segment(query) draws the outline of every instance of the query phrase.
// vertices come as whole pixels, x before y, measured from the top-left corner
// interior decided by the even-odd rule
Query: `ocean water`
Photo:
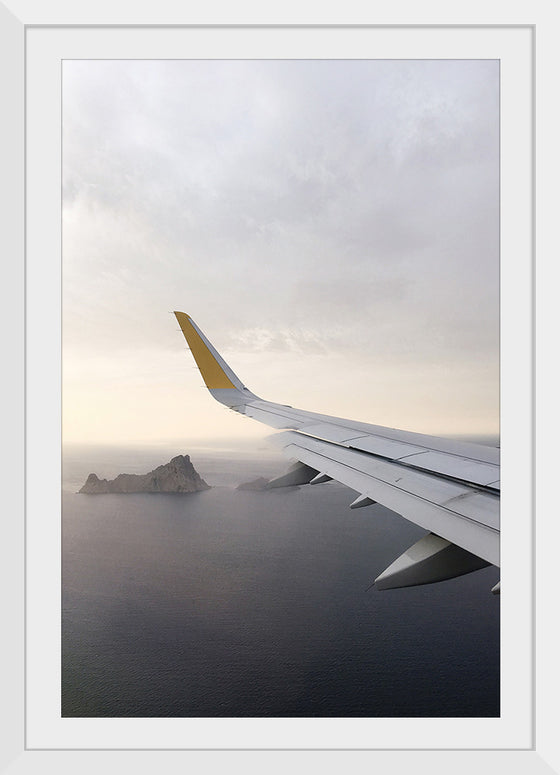
[[[379,505],[350,511],[354,492],[336,483],[259,492],[235,490],[239,483],[284,472],[287,463],[263,452],[241,455],[234,451],[152,450],[86,450],[69,450],[64,456],[62,618],[62,715],[81,717],[487,717],[499,715],[500,598],[490,593],[500,574],[492,567],[440,584],[381,592],[368,586],[389,563],[425,532]],[[195,494],[76,495],[90,471],[110,478],[121,472],[142,473],[180,453],[190,453],[194,466],[213,489]]]

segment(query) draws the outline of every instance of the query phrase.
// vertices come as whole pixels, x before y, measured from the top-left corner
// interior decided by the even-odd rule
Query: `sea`
[[[356,493],[335,482],[262,491],[237,490],[239,484],[283,474],[289,464],[274,451],[215,447],[168,448],[64,447],[62,492],[62,716],[69,717],[491,717],[500,716],[500,597],[490,593],[500,574],[493,566],[449,581],[417,587],[380,591],[371,586],[375,577],[426,532],[380,505],[349,510]],[[109,479],[120,473],[145,473],[179,454],[190,454],[194,466],[212,489],[192,494],[77,494],[90,472]]]

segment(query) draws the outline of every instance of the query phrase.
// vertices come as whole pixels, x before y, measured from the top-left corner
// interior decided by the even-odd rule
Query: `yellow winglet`
[[[237,387],[228,376],[200,334],[191,318],[186,313],[175,311],[174,313],[197,364],[208,389],[234,389]]]

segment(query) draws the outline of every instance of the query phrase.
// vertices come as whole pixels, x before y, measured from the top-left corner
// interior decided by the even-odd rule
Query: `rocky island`
[[[188,455],[178,455],[168,463],[160,466],[148,473],[143,475],[122,473],[112,480],[101,479],[94,473],[90,473],[79,493],[90,494],[117,493],[190,493],[210,489],[209,485],[201,478],[194,468]]]
[[[238,490],[261,491],[268,489],[269,480],[263,477],[259,477],[252,481],[244,483],[239,484],[236,489]]]

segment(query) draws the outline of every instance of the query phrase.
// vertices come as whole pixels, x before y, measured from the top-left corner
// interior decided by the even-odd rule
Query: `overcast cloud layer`
[[[181,437],[184,425],[197,437],[243,434],[247,426],[234,424],[202,397],[170,311],[178,308],[191,314],[250,386],[268,398],[331,413],[422,430],[481,433],[497,431],[499,286],[499,169],[498,62],[485,61],[184,61],[66,61],[63,74],[64,233],[63,237],[65,433],[69,440],[123,441]],[[209,433],[204,427],[218,417],[219,427]],[[188,408],[198,404],[196,424]]]

